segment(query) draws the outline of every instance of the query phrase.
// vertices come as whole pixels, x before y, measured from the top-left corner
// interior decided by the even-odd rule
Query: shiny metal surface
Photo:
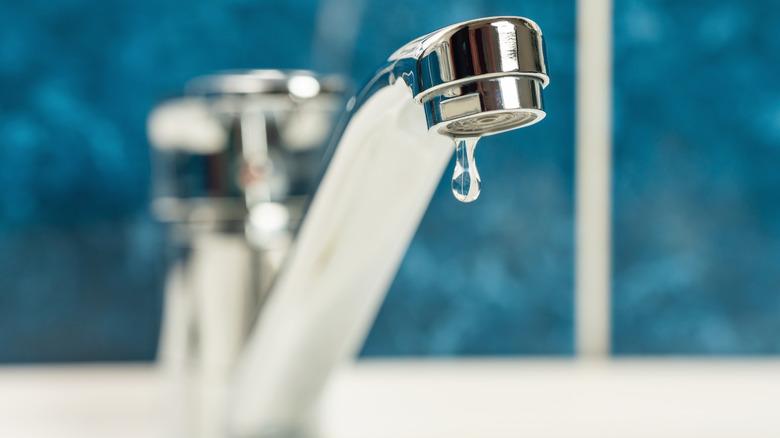
[[[391,55],[387,63],[347,105],[348,111],[327,154],[326,167],[291,251],[256,322],[236,372],[228,421],[232,436],[270,436],[276,431],[305,431],[330,372],[357,353],[453,151],[453,138],[488,135],[533,124],[545,117],[541,90],[549,83],[541,31],[533,21],[519,17],[493,17],[456,24],[416,39]]]
[[[412,42],[391,56],[391,78],[402,77],[412,90],[416,100],[424,103],[429,127],[437,126],[442,132],[454,135],[488,135],[539,122],[544,116],[541,90],[549,84],[544,46],[541,29],[534,21],[520,17],[494,17],[474,20],[442,29]],[[485,112],[497,112],[486,119],[474,116]]]
[[[229,406],[225,422],[232,437],[257,436],[283,431],[304,432],[329,375],[341,363],[356,355],[453,151],[453,139],[472,139],[534,124],[545,117],[541,91],[549,83],[541,31],[533,21],[518,17],[492,17],[456,24],[414,40],[390,56],[387,63],[347,105],[348,110],[323,161],[325,171],[315,183],[311,156],[320,162],[316,146],[324,140],[343,82],[302,71],[255,71],[233,72],[196,78],[187,85],[187,95],[160,106],[150,117],[149,132],[161,158],[162,171],[155,208],[161,218],[176,223],[187,255],[172,268],[169,299],[191,304],[178,306],[190,314],[166,316],[168,337],[186,337],[188,320],[197,320],[200,372],[205,382],[233,380],[231,400],[212,400],[205,413]],[[316,193],[305,212],[291,202],[316,186]]]
[[[340,110],[343,94],[346,89],[345,81],[338,76],[319,76],[309,71],[249,70],[222,73],[195,78],[188,83],[183,96],[163,102],[150,114],[148,126],[151,142],[155,150],[155,196],[154,209],[159,218],[167,222],[196,221],[244,221],[252,205],[259,202],[285,200],[310,193],[320,165],[321,149],[332,129],[334,116]]]
[[[442,94],[429,94],[423,102],[429,122],[443,133],[455,136],[475,136],[490,135],[530,125],[542,120],[546,114],[543,109],[541,81],[531,77],[510,76],[506,77],[495,77],[462,83],[445,89]]]
[[[510,75],[529,76],[538,78],[546,86],[549,82],[542,32],[538,25],[530,19],[519,17],[487,17],[457,24],[441,29],[411,42],[394,53],[389,60],[394,67],[403,65],[404,60],[415,59],[416,63],[414,71],[396,71],[396,76],[402,76],[413,91],[416,99],[423,100],[426,95],[461,81],[472,81],[477,77],[489,75],[503,76]]]
[[[307,99],[318,95],[331,94],[340,95],[346,91],[347,85],[344,79],[338,75],[323,76],[307,70],[241,70],[237,71],[230,71],[194,78],[185,85],[186,95],[216,96],[221,97],[228,95],[262,95],[279,94],[293,98]]]
[[[154,150],[154,177],[153,212],[158,219],[170,225],[171,254],[165,296],[165,308],[159,355],[161,362],[185,393],[192,387],[201,392],[197,402],[185,415],[199,419],[194,431],[181,436],[217,436],[221,434],[224,391],[213,389],[214,382],[227,380],[268,290],[288,250],[299,223],[306,197],[311,191],[320,167],[323,146],[332,129],[335,116],[341,108],[345,82],[338,76],[320,76],[308,71],[253,70],[215,74],[193,79],[182,96],[162,102],[149,116],[148,131]]]
[[[423,103],[428,126],[450,136],[475,135],[489,135],[533,124],[545,118],[542,96],[542,91],[549,83],[542,31],[534,21],[522,17],[492,17],[473,20],[446,27],[408,43],[389,57],[387,66],[382,69],[350,104],[353,110],[380,88],[393,84],[400,78],[409,88],[416,101]]]

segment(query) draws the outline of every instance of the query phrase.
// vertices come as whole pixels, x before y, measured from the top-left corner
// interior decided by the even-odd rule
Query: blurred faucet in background
[[[200,419],[190,432],[205,436],[219,426],[218,413],[223,401],[223,388],[270,284],[289,248],[292,236],[299,223],[306,196],[311,190],[322,156],[322,147],[332,128],[334,116],[343,105],[344,80],[337,76],[320,77],[306,71],[259,70],[231,72],[196,78],[189,82],[183,96],[163,102],[150,114],[148,126],[149,136],[155,148],[155,176],[153,210],[158,219],[170,225],[171,259],[166,287],[165,311],[158,359],[176,381],[173,387],[185,391],[178,400],[196,400],[195,405],[185,409],[182,415]]]
[[[165,345],[188,345],[186,320],[195,319],[205,386],[215,385],[219,393],[228,374],[234,379],[226,408],[222,396],[215,396],[208,414],[227,408],[226,427],[236,436],[278,433],[302,434],[309,426],[317,400],[332,370],[357,352],[451,156],[456,150],[453,191],[458,199],[468,202],[479,196],[479,177],[473,151],[480,137],[531,125],[545,118],[541,94],[548,81],[541,29],[532,21],[517,17],[494,17],[458,23],[417,39],[398,50],[347,106],[348,112],[325,159],[325,169],[296,234],[297,215],[301,210],[290,202],[293,173],[283,169],[302,168],[302,188],[313,183],[311,166],[298,163],[305,155],[289,153],[290,145],[305,151],[320,143],[333,109],[330,103],[344,87],[328,85],[328,81],[311,74],[278,74],[278,89],[269,71],[217,76],[193,81],[188,97],[162,104],[150,117],[149,129],[153,144],[162,152],[160,180],[173,186],[168,197],[164,183],[154,207],[160,217],[176,224],[173,230],[185,236],[180,251],[186,254],[171,270]],[[177,302],[188,296],[198,303],[194,312]],[[167,346],[168,356],[187,355]],[[199,196],[189,197],[192,181]],[[270,99],[275,89],[283,98]],[[289,146],[273,149],[270,144],[285,144]],[[241,354],[235,372],[232,362]]]

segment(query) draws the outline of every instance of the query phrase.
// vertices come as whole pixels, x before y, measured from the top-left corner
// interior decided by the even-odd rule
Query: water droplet
[[[479,196],[481,183],[474,155],[476,145],[480,137],[464,137],[462,138],[455,138],[455,164],[451,186],[454,197],[461,202],[467,203],[475,201]]]

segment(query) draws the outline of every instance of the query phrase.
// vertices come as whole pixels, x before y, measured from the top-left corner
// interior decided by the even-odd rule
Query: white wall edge
[[[576,227],[575,346],[578,356],[595,357],[607,357],[610,352],[610,283],[611,247],[610,224],[611,200],[612,54],[612,19],[613,9],[611,0],[577,0],[577,42],[576,169]]]

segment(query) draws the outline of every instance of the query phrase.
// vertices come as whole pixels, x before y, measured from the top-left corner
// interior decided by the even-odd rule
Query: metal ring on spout
[[[533,78],[513,75],[476,80],[453,86],[431,96],[423,102],[429,128],[435,126],[444,134],[455,136],[473,136],[490,135],[525,126],[529,126],[542,120],[546,115],[543,107],[541,82]]]

